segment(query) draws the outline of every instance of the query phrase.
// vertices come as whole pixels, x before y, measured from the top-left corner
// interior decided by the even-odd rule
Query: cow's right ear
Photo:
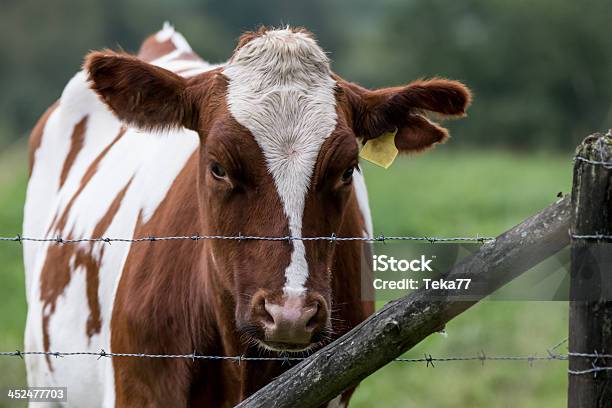
[[[90,53],[86,58],[84,67],[88,74],[91,87],[103,100],[117,116],[120,120],[143,129],[165,129],[183,126],[196,131],[197,123],[196,106],[192,97],[189,92],[185,79],[165,69],[147,63],[133,56],[111,51],[100,51]]]
[[[463,117],[471,101],[471,92],[462,82],[438,78],[427,80],[419,80],[403,86],[370,90],[345,81],[338,77],[337,82],[348,103],[353,129],[363,142],[394,132],[394,143],[399,152],[420,152],[448,139],[448,131],[431,120],[430,117],[449,119]]]

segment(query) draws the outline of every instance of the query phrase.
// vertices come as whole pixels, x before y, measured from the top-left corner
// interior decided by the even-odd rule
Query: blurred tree
[[[612,37],[606,31],[612,8],[610,0],[590,0],[587,4],[570,0],[468,0],[461,2],[438,0],[425,1],[411,0],[315,0],[308,2],[279,0],[225,1],[201,0],[106,0],[55,0],[51,2],[4,0],[0,17],[0,53],[4,56],[0,65],[0,145],[27,134],[45,108],[59,96],[66,82],[78,70],[84,56],[91,49],[109,47],[135,51],[146,36],[159,29],[165,20],[172,22],[204,58],[214,62],[227,60],[240,33],[265,25],[302,25],[313,31],[324,48],[330,52],[334,68],[339,74],[368,86],[384,86],[406,82],[419,77],[447,76],[463,80],[475,91],[475,102],[468,119],[451,125],[462,137],[455,143],[485,146],[500,145],[522,148],[569,148],[588,132],[612,127]]]
[[[573,146],[589,132],[610,127],[612,122],[612,36],[606,33],[608,20],[612,14],[612,3],[608,0],[594,0],[584,3],[567,0],[470,0],[459,2],[434,0],[395,2],[388,4],[377,42],[370,44],[372,51],[360,49],[365,55],[374,55],[382,64],[364,64],[355,75],[367,83],[378,85],[402,82],[407,78],[441,75],[463,80],[474,90],[475,100],[469,119],[454,125],[469,142],[485,146],[500,144],[518,147],[544,146],[554,148]]]

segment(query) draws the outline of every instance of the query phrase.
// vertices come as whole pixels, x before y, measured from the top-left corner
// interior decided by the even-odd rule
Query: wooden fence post
[[[607,135],[595,134],[587,137],[577,149],[572,192],[572,213],[571,230],[572,234],[570,303],[569,318],[569,352],[601,354],[612,354],[612,304],[610,294],[612,278],[612,241],[605,238],[598,239],[599,235],[612,236],[612,166],[604,164],[612,162],[612,135],[609,131]],[[579,408],[612,407],[612,371],[601,370],[584,373],[585,370],[595,370],[599,367],[612,366],[612,358],[587,358],[570,355],[569,366],[568,408]]]

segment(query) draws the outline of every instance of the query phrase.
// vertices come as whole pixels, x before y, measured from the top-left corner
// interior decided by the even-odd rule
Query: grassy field
[[[402,158],[388,170],[365,166],[376,233],[415,235],[497,235],[552,202],[558,192],[569,192],[571,177],[571,155],[530,154],[493,151],[458,151],[442,148],[426,155]],[[532,367],[526,362],[493,362],[437,363],[434,369],[423,364],[392,363],[364,381],[354,396],[353,407],[558,407],[566,405],[566,362],[535,362]],[[421,357],[425,353],[438,357],[453,355],[474,355],[484,350],[488,355],[546,354],[546,349],[567,335],[567,304],[563,302],[490,302],[479,304],[450,323],[447,328],[448,338],[435,334],[405,355]],[[0,243],[0,350],[13,350],[22,347],[22,336],[25,314],[21,249],[17,243]],[[0,154],[0,235],[13,235],[21,231],[22,206],[24,201],[27,163],[23,147],[17,146]],[[15,358],[0,358],[0,389],[22,384],[24,377],[22,362]]]

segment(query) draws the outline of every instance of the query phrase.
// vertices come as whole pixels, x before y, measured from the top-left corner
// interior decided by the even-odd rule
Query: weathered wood
[[[447,322],[473,305],[479,300],[569,244],[570,202],[569,197],[565,197],[500,236],[493,242],[484,244],[479,251],[467,257],[445,274],[445,279],[472,278],[472,284],[466,295],[471,297],[469,301],[454,298],[432,301],[428,291],[420,291],[390,303],[342,337],[283,374],[239,405],[239,407],[319,407],[414,346],[432,333],[440,330]]]
[[[573,352],[608,354],[612,353],[612,304],[609,290],[605,290],[612,278],[610,259],[612,244],[607,240],[579,239],[573,238],[571,252],[572,268],[570,284],[569,350]],[[574,235],[612,235],[612,170],[607,166],[582,160],[575,161],[572,195],[572,231]],[[568,408],[579,408],[612,407],[612,373],[608,371],[578,375],[569,373],[568,400]],[[608,162],[612,161],[612,136],[597,134],[588,137],[577,149],[577,156],[588,160]],[[582,371],[590,369],[594,366],[612,366],[612,359],[589,359],[578,357],[570,357],[569,367],[570,371]]]

